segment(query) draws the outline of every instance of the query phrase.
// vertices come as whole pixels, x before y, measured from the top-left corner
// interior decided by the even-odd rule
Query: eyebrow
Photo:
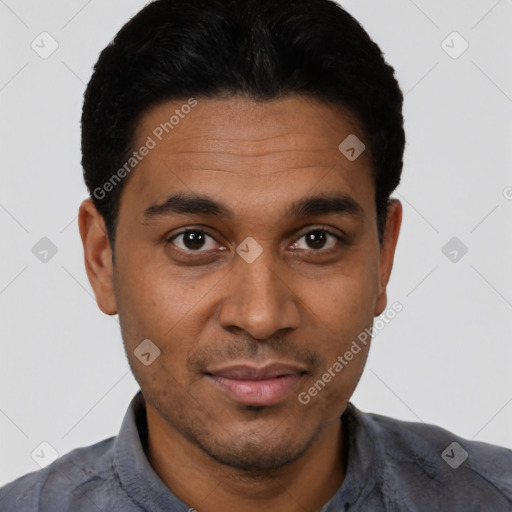
[[[235,217],[233,210],[208,196],[177,193],[167,198],[164,202],[150,206],[143,213],[143,220],[147,221],[176,214],[213,216],[231,220]],[[305,197],[292,204],[284,214],[284,218],[303,217],[316,215],[335,214],[345,215],[353,217],[363,217],[364,211],[361,205],[350,196],[339,194],[327,194]]]

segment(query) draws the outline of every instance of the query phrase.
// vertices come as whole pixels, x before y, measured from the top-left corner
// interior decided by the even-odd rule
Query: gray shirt
[[[321,512],[352,511],[435,512],[512,511],[512,450],[463,439],[439,427],[421,423],[405,422],[377,414],[363,413],[350,402],[342,418],[348,442],[348,455],[346,477],[337,492],[323,508]],[[139,391],[130,404],[118,436],[103,441],[89,447],[75,449],[43,469],[24,476],[0,489],[0,512],[141,512],[188,512],[190,507],[175,497],[153,470],[146,456],[147,429],[144,399]]]

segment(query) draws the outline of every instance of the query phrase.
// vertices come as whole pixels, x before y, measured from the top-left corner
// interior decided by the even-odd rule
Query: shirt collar
[[[114,451],[114,468],[118,476],[121,485],[133,501],[144,510],[152,512],[188,511],[189,507],[177,498],[167,487],[153,469],[148,460],[144,447],[147,443],[147,423],[145,401],[140,390],[132,400],[123,421],[119,434],[115,440]]]
[[[353,505],[358,501],[364,502],[366,496],[370,494],[383,470],[383,456],[377,443],[378,433],[373,431],[371,422],[366,414],[361,411],[353,404],[349,402],[342,416],[344,441],[344,445],[347,449],[347,462],[345,478],[342,484],[330,501],[325,505],[321,512],[326,512],[346,510],[347,505]]]

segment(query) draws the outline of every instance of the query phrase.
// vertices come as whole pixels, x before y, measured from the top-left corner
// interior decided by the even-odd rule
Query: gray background
[[[389,291],[389,304],[399,300],[404,310],[375,337],[365,373],[352,400],[361,409],[403,419],[438,424],[464,437],[512,447],[511,315],[512,311],[511,229],[512,207],[511,137],[512,133],[512,0],[445,1],[437,0],[346,0],[341,4],[361,22],[395,68],[405,95],[407,143],[403,181],[395,195],[404,203],[405,217]],[[97,56],[122,25],[146,3],[139,0],[52,0],[44,1],[0,0],[0,35],[2,46],[0,73],[1,148],[0,229],[3,237],[0,272],[1,355],[0,373],[0,485],[51,461],[53,449],[60,454],[116,434],[127,406],[137,387],[126,362],[116,317],[107,317],[98,310],[86,277],[76,218],[78,205],[86,196],[80,169],[79,122],[83,92]],[[56,255],[40,253],[31,249],[45,236],[57,247]],[[52,43],[45,30],[60,46],[45,60],[32,47],[49,52]],[[450,34],[456,30],[470,45],[462,55],[463,40]],[[460,240],[443,252],[442,248],[453,236]],[[461,242],[469,251],[462,256]]]

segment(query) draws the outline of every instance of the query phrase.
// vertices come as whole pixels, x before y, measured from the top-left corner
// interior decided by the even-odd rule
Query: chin
[[[302,456],[315,441],[318,435],[318,431],[311,432],[308,436],[304,429],[299,432],[287,432],[283,430],[276,432],[277,427],[273,424],[268,432],[262,424],[262,429],[258,430],[252,427],[250,433],[241,428],[236,432],[227,429],[220,433],[218,437],[212,432],[207,433],[203,430],[187,433],[187,437],[212,459],[225,466],[254,474],[260,472],[267,472],[277,470],[292,463]]]

